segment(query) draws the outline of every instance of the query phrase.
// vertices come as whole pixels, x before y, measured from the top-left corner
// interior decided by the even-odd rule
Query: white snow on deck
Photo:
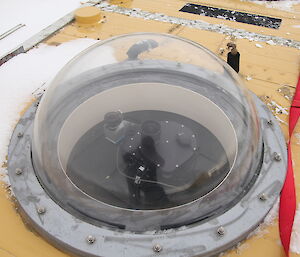
[[[55,75],[70,59],[83,50],[97,41],[98,40],[86,39],[79,39],[61,45],[56,47],[42,44],[26,53],[21,54],[13,58],[9,61],[0,66],[1,89],[0,100],[0,116],[1,120],[0,133],[0,164],[4,162],[7,154],[7,149],[11,135],[16,124],[20,117],[20,113],[33,98],[32,93]]]
[[[293,6],[297,4],[300,4],[300,0],[288,0],[270,1],[265,1],[249,0],[245,0],[252,2],[256,4],[264,5],[268,8],[274,8],[279,9],[285,11],[289,11],[289,12],[293,11]]]
[[[18,0],[2,0],[0,3],[0,34],[4,33],[13,27],[19,24],[24,24],[26,25],[8,36],[0,40],[0,56],[2,56],[19,45],[32,36],[33,36],[62,17],[80,7],[80,0],[53,0],[49,1],[45,0],[28,0],[24,1]]]
[[[290,248],[291,246],[291,251],[296,253],[299,254],[300,254],[300,203],[296,212],[293,228],[293,231],[291,239]]]

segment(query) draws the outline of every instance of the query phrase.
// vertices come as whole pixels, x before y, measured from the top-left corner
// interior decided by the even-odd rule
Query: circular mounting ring
[[[262,167],[256,181],[246,195],[233,207],[219,216],[212,219],[208,222],[162,231],[148,231],[137,234],[120,230],[116,231],[109,228],[96,226],[80,220],[64,210],[51,199],[40,184],[35,174],[31,159],[32,126],[37,106],[33,104],[20,120],[15,129],[9,147],[8,171],[12,189],[20,206],[21,214],[31,223],[34,228],[48,240],[58,246],[79,256],[108,257],[118,256],[120,252],[125,256],[132,257],[157,255],[174,257],[185,256],[210,256],[226,250],[245,238],[256,227],[261,223],[279,196],[285,177],[286,163],[287,157],[285,140],[281,132],[279,125],[265,105],[260,101],[258,97],[254,96],[255,101],[261,123],[264,145],[264,155]],[[154,246],[158,245],[164,250],[154,252]],[[16,172],[19,168],[22,172]],[[276,159],[275,155],[281,157]],[[22,133],[22,137],[17,136]]]

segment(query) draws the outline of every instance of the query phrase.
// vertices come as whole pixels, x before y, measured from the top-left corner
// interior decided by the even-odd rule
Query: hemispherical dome
[[[141,231],[185,225],[200,221],[224,212],[245,195],[254,181],[262,158],[262,142],[256,110],[249,93],[243,86],[235,72],[225,63],[204,47],[187,40],[168,35],[148,33],[141,33],[116,37],[96,44],[81,53],[68,63],[51,82],[40,104],[35,118],[32,151],[33,162],[39,180],[48,193],[61,207],[93,224],[104,224],[135,231]]]

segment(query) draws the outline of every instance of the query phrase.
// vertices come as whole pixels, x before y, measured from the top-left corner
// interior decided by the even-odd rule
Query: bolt
[[[153,251],[157,253],[162,251],[163,248],[162,247],[160,244],[157,244],[153,246]]]
[[[17,135],[18,139],[19,138],[23,137],[23,133],[21,132],[20,131]]]
[[[281,161],[281,157],[280,154],[279,154],[276,152],[274,152],[274,159],[277,161]]]
[[[221,228],[220,226],[217,230],[217,234],[220,236],[224,236],[225,234],[225,228],[221,226]]]
[[[177,164],[174,166],[177,168],[180,166]]]
[[[39,215],[40,214],[41,215],[45,213],[46,212],[46,208],[44,207],[38,207],[37,211]]]
[[[23,170],[19,168],[15,168],[17,169],[15,171],[16,175],[21,175],[23,172]]]
[[[264,201],[268,200],[267,199],[267,196],[263,193],[259,195],[259,200]]]
[[[160,167],[160,164],[157,164],[157,167]]]
[[[86,238],[87,243],[89,244],[93,244],[96,240],[96,238],[94,236],[90,235]]]
[[[273,121],[272,120],[268,120],[267,123],[268,125],[272,126],[273,125]]]

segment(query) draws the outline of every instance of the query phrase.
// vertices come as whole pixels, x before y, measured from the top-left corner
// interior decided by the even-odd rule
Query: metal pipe
[[[19,24],[14,27],[10,29],[4,33],[0,35],[0,40],[6,37],[14,32],[19,29],[25,26],[25,24]]]

